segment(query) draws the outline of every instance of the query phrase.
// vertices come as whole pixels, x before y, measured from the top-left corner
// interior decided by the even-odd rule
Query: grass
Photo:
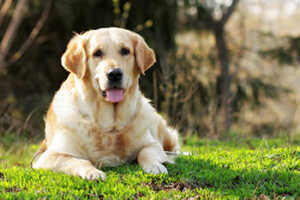
[[[184,141],[183,150],[192,152],[192,156],[180,156],[176,161],[176,165],[167,165],[169,175],[157,175],[145,174],[137,164],[129,164],[114,168],[104,168],[107,178],[104,182],[100,181],[89,181],[79,178],[49,171],[29,169],[30,158],[38,147],[38,140],[24,137],[17,137],[13,134],[1,135],[0,148],[0,199],[300,199],[300,140],[290,141],[286,138],[267,139],[234,137],[228,141],[221,141],[193,138]]]

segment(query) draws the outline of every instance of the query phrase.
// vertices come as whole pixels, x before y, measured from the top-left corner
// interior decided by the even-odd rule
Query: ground
[[[285,137],[269,139],[232,136],[230,140],[217,141],[192,137],[183,140],[183,151],[191,151],[192,155],[178,157],[175,165],[167,164],[169,175],[153,175],[144,173],[137,164],[128,164],[114,168],[103,168],[108,178],[104,181],[88,181],[80,178],[43,170],[34,170],[30,168],[31,157],[38,147],[39,139],[34,139],[7,133],[0,135],[0,199],[264,199],[300,199],[300,140],[296,139],[292,141]]]

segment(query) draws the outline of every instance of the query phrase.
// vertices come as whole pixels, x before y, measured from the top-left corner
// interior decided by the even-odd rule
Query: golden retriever
[[[143,38],[138,34],[124,29],[111,27],[88,31],[83,34],[74,35],[61,59],[62,66],[70,73],[55,95],[49,108],[45,120],[45,138],[39,150],[40,156],[33,165],[33,168],[41,168],[59,171],[72,175],[76,175],[86,179],[105,179],[105,173],[97,168],[108,166],[117,166],[124,163],[136,160],[146,173],[168,173],[163,163],[173,161],[167,156],[166,151],[175,152],[179,150],[178,134],[175,130],[168,127],[164,119],[159,115],[140,91],[138,83],[140,74],[144,74],[156,61],[154,52],[145,42]]]

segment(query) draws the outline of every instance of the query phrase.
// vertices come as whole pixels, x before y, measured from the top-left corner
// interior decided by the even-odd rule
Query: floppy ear
[[[86,73],[86,60],[85,45],[85,41],[82,37],[81,35],[75,35],[71,40],[67,46],[67,48],[61,59],[61,63],[64,68],[68,71],[75,74],[78,78],[82,79]]]
[[[142,37],[137,34],[135,34],[135,53],[136,61],[137,65],[140,70],[140,72],[144,75],[146,70],[150,68],[156,61],[155,54],[153,50],[148,46]]]

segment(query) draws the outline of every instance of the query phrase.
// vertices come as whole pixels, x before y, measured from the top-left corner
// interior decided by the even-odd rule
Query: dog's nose
[[[117,68],[113,69],[112,68],[109,72],[108,70],[107,76],[109,81],[115,81],[113,82],[117,81],[120,81],[122,78],[123,73],[122,73],[121,69]]]

